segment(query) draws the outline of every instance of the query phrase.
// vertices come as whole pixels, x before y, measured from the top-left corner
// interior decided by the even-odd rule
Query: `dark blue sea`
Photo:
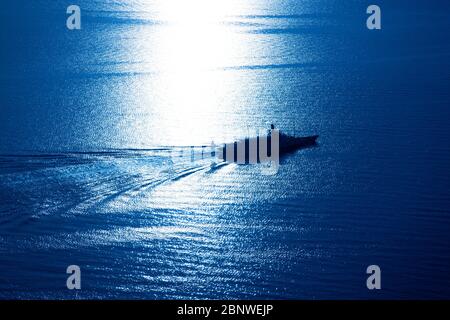
[[[375,1],[381,9],[381,30],[367,30],[367,1],[310,0],[154,1],[134,0],[16,1],[1,4],[0,26],[0,299],[450,299],[450,3],[446,1]],[[277,174],[264,176],[259,165],[213,164],[210,159],[189,157],[189,147],[228,142],[267,128],[273,122],[281,131],[300,136],[319,134],[318,145],[283,156]],[[67,8],[71,3],[81,7],[81,30],[70,30],[66,28]],[[78,265],[81,270],[81,291],[66,288],[68,265]],[[378,265],[381,270],[381,290],[367,290],[367,266]]]

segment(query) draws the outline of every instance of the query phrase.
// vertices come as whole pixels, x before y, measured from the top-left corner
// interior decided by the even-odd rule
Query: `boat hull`
[[[262,163],[260,155],[260,139],[267,139],[267,157],[271,158],[271,136],[258,136],[256,137],[243,139],[230,144],[225,144],[218,157],[227,162],[232,162],[240,164],[247,164]],[[317,144],[318,135],[302,137],[297,137],[280,134],[279,137],[279,156],[282,156],[300,149],[311,147]],[[251,151],[251,150],[253,150],[253,155]]]

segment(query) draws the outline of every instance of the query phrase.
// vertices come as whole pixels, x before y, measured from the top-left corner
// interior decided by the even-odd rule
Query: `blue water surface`
[[[382,13],[382,30],[367,30],[367,1],[291,0],[200,1],[76,0],[81,9],[82,29],[69,31],[66,27],[68,1],[16,1],[3,4],[0,13],[0,299],[94,299],[105,298],[170,299],[450,299],[450,168],[450,88],[449,1],[377,1]],[[212,159],[191,159],[187,147],[227,142],[268,127],[271,122],[287,133],[299,135],[319,134],[319,145],[282,157],[277,175],[263,175],[259,165],[211,165]],[[381,290],[366,289],[366,267],[379,264],[382,274]],[[66,289],[66,267],[80,265],[82,290]]]

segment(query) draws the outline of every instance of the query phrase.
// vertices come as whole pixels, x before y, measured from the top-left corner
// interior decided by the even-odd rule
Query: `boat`
[[[266,135],[257,135],[256,137],[246,138],[230,143],[224,145],[218,155],[221,160],[228,162],[234,162],[240,164],[245,164],[260,163],[264,162],[272,157],[272,136],[275,137],[275,133],[278,134],[279,143],[278,152],[278,158],[286,154],[305,148],[311,147],[317,144],[318,135],[300,137],[287,135],[277,130],[272,130]],[[266,145],[263,148],[267,150],[267,157],[260,158],[260,147]]]
[[[282,133],[280,133],[279,138],[280,151],[280,155],[283,154],[295,151],[300,149],[309,147],[313,146],[317,144],[318,135],[307,136],[303,137],[290,136]]]

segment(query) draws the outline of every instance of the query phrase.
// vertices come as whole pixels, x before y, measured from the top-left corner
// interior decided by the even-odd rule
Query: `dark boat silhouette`
[[[280,134],[280,155],[291,152],[301,149],[313,146],[317,144],[317,139],[319,136],[317,135],[301,137],[291,136],[281,133]]]
[[[260,157],[260,139],[266,139],[267,143],[267,156],[271,157],[271,151],[272,137],[269,131],[269,135],[258,135],[254,137],[242,139],[229,144],[225,144],[219,156],[223,161],[230,162],[235,162],[239,164],[247,164],[256,162],[259,163],[263,162]],[[311,147],[317,144],[318,135],[316,135],[301,137],[292,136],[279,132],[279,157],[301,149]],[[250,145],[256,146],[256,152],[254,152],[257,158],[250,162]],[[227,148],[233,148],[233,151],[227,155]],[[242,156],[238,156],[240,150]]]

